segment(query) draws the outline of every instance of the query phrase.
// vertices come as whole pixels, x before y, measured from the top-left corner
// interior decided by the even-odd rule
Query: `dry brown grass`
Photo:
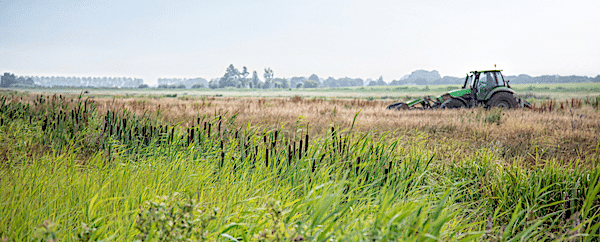
[[[325,100],[317,98],[305,99],[299,97],[287,98],[253,98],[209,97],[183,100],[172,98],[124,98],[120,99],[100,98],[94,100],[98,105],[101,113],[109,109],[127,109],[139,116],[145,113],[159,113],[165,122],[173,124],[179,123],[191,127],[198,116],[218,114],[228,118],[237,113],[236,124],[249,124],[277,128],[285,125],[289,130],[297,123],[308,124],[313,135],[323,135],[333,124],[348,129],[357,115],[354,130],[365,132],[388,132],[393,136],[407,136],[406,142],[415,142],[410,137],[418,137],[441,149],[445,149],[441,156],[454,157],[459,154],[485,148],[497,151],[506,160],[520,160],[529,162],[552,159],[567,161],[583,160],[588,161],[597,160],[600,129],[600,114],[597,108],[589,105],[581,105],[581,101],[571,100],[566,102],[544,103],[532,110],[510,110],[506,111],[477,109],[453,110],[419,110],[401,111],[385,110],[390,101],[356,99],[350,100]]]

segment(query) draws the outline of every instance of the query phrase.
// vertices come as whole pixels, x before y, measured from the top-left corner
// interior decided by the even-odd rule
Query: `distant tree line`
[[[548,83],[580,83],[593,82],[600,83],[600,75],[595,76],[597,77],[592,78],[585,76],[579,76],[573,75],[569,76],[549,75],[545,75],[533,77],[525,74],[522,74],[517,76],[506,76],[503,78],[510,80],[510,83],[515,84],[525,84]]]
[[[48,77],[44,76],[23,76],[17,77],[13,74],[7,73],[2,76],[1,87],[32,87],[36,86],[49,87],[100,87],[123,88],[135,88],[144,83],[142,79],[123,77],[72,77],[52,76]]]
[[[429,71],[421,70],[417,70],[408,75],[407,75],[397,80],[394,80],[387,85],[393,86],[406,85],[451,85],[460,84],[464,83],[464,78],[462,78],[447,76],[442,77],[437,70]],[[382,83],[379,80],[378,83]]]
[[[208,83],[208,87],[212,89],[221,88],[254,88],[258,89],[281,88],[290,88],[290,83],[287,79],[283,78],[274,78],[274,71],[270,68],[265,68],[263,75],[264,81],[259,78],[257,72],[253,70],[251,78],[249,77],[249,73],[246,67],[244,66],[241,71],[236,68],[231,64],[226,70],[222,77],[213,79]]]
[[[10,87],[29,86],[33,86],[34,82],[32,78],[18,77],[18,78],[13,74],[8,73],[4,73],[4,75],[0,77],[0,87]]]
[[[253,71],[251,77],[249,77],[249,73],[246,67],[244,66],[241,71],[236,68],[231,64],[226,70],[222,77],[213,79],[208,83],[208,87],[212,89],[221,88],[251,88],[262,89],[281,88],[285,89],[290,88],[306,88],[329,87],[340,87],[363,86],[363,80],[359,78],[357,79],[348,78],[348,77],[338,79],[330,78],[321,81],[317,75],[313,74],[309,77],[292,77],[288,79],[286,78],[274,77],[274,71],[270,68],[265,68],[262,77],[264,79],[260,79],[257,71]]]
[[[250,88],[259,89],[282,88],[307,88],[328,87],[333,88],[363,86],[388,86],[411,85],[459,85],[464,83],[464,77],[441,76],[436,70],[431,71],[417,70],[397,80],[387,83],[381,75],[377,80],[345,77],[337,79],[330,77],[326,79],[321,79],[315,73],[308,77],[292,77],[288,79],[275,76],[274,71],[270,68],[265,68],[261,80],[256,70],[250,74],[245,66],[240,71],[231,64],[226,70],[223,76],[209,81],[203,78],[158,78],[158,88],[166,89],[201,88]],[[16,76],[10,73],[5,73],[1,77],[0,87],[32,87],[36,86],[51,87],[98,87],[121,88],[149,88],[148,84],[144,84],[142,79],[122,77],[69,77],[53,76],[49,77],[43,76]],[[600,74],[593,78],[573,75],[569,76],[547,75],[533,77],[525,74],[515,76],[504,76],[513,84],[560,83],[578,83],[593,82],[600,83]]]

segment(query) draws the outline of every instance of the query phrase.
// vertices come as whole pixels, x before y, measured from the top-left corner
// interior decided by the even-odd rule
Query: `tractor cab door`
[[[498,82],[497,77],[494,72],[477,72],[479,73],[475,73],[476,77],[476,80],[473,85],[473,90],[476,94],[477,101],[478,100],[485,100],[486,97],[489,93],[491,91],[496,87],[498,86]]]
[[[473,74],[466,76],[464,84],[462,88],[464,89],[467,88],[467,87],[472,89],[474,87],[472,87],[474,76]]]

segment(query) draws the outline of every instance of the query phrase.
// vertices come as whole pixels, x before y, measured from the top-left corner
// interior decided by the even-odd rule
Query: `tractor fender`
[[[499,92],[506,92],[510,93],[514,95],[515,93],[515,91],[510,88],[506,87],[497,87],[491,91],[486,97],[485,100],[489,100],[493,95]]]

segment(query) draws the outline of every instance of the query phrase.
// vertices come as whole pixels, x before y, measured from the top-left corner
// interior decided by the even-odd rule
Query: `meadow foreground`
[[[0,111],[0,186],[0,238],[7,241],[42,240],[189,241],[241,241],[482,240],[597,240],[599,227],[600,158],[598,154],[600,123],[599,105],[572,98],[569,102],[539,103],[534,110],[474,110],[386,111],[387,101],[355,99],[344,100],[294,97],[290,98],[124,98],[47,95],[1,92]]]

